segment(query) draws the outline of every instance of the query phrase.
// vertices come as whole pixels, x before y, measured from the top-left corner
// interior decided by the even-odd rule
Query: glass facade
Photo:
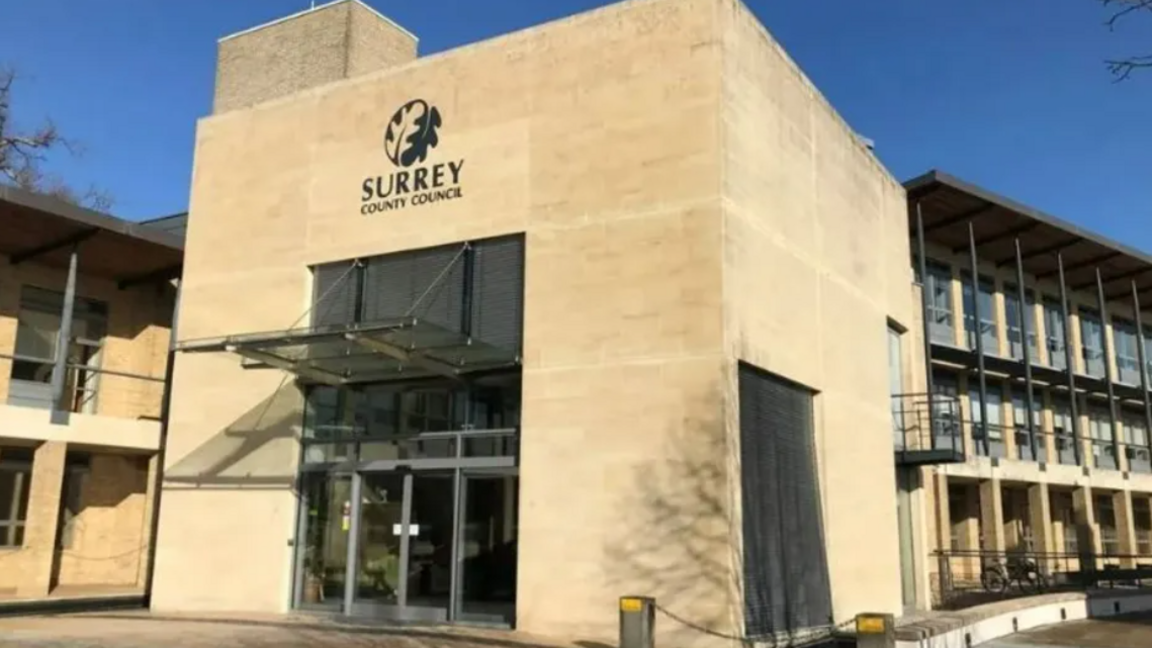
[[[999,383],[988,384],[987,395],[987,422],[983,422],[979,388],[975,387],[974,380],[970,379],[968,392],[970,405],[972,428],[972,437],[977,453],[983,456],[1000,457],[1006,457],[1006,449],[1001,407],[1002,403],[1001,387]],[[985,448],[985,437],[988,441]]]
[[[1059,370],[1067,370],[1067,364],[1065,330],[1062,305],[1058,299],[1046,298],[1043,301],[1043,310],[1046,346],[1048,359],[1047,364],[1052,367]]]
[[[1081,342],[1081,352],[1084,373],[1093,377],[1103,377],[1105,373],[1104,332],[1103,324],[1098,313],[1087,309],[1080,309],[1079,315]]]
[[[1115,361],[1117,369],[1116,381],[1130,385],[1140,385],[1140,370],[1138,340],[1134,323],[1114,318],[1112,322],[1113,341],[1115,352]]]
[[[1003,288],[1006,324],[1010,358],[1023,360],[1023,342],[1024,336],[1020,327],[1021,309],[1017,285],[1005,283]],[[1030,360],[1034,363],[1038,361],[1039,353],[1036,331],[1036,305],[1034,291],[1026,290],[1025,298],[1026,302],[1023,309],[1024,323],[1028,338]]]
[[[995,285],[991,279],[981,276],[979,280],[979,299],[980,321],[978,327],[975,318],[976,303],[973,288],[973,282],[970,274],[965,272],[962,278],[962,287],[965,331],[968,349],[976,350],[976,333],[978,329],[981,336],[985,354],[999,354],[999,346],[995,304]]]
[[[952,296],[952,276],[949,267],[941,264],[928,262],[928,275],[924,283],[924,288],[928,302],[929,330],[932,341],[950,345],[955,345],[954,318]]]

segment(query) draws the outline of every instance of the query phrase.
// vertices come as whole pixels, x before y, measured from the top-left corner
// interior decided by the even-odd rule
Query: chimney
[[[408,63],[416,59],[418,38],[359,0],[337,0],[219,39],[218,46],[216,80],[213,113],[218,114],[246,107],[328,83]]]

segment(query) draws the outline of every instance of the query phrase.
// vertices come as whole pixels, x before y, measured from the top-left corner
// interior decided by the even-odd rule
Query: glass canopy
[[[407,317],[394,320],[357,324],[333,325],[269,332],[242,334],[216,338],[184,341],[176,346],[178,351],[189,353],[232,352],[244,358],[245,366],[268,366],[283,369],[309,381],[337,385],[432,376],[462,377],[469,373],[520,365],[520,357],[517,352],[490,345],[463,334],[417,318]]]

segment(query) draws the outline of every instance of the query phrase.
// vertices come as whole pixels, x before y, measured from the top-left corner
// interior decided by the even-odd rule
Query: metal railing
[[[105,368],[98,362],[86,363],[68,362],[65,366],[64,392],[59,402],[54,404],[51,380],[53,366],[51,360],[17,355],[0,354],[0,360],[8,361],[12,367],[4,402],[9,405],[39,409],[54,409],[83,414],[95,414],[120,418],[141,419],[158,419],[164,390],[164,377],[156,377]]]
[[[892,407],[895,449],[899,452],[946,451],[963,454],[963,418],[958,398],[946,395],[910,394],[892,396]]]
[[[959,609],[996,600],[1029,596],[1054,591],[1084,591],[1102,588],[1131,589],[1152,588],[1152,554],[1100,554],[1056,552],[1037,552],[1020,549],[1004,551],[972,550],[939,551],[935,553],[935,567],[931,577],[934,604],[945,609]]]

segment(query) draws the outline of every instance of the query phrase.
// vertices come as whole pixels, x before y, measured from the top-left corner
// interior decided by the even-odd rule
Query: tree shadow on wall
[[[741,559],[735,522],[735,491],[731,482],[738,475],[734,452],[720,414],[722,399],[716,391],[710,397],[684,406],[686,411],[713,411],[718,415],[710,419],[687,419],[669,431],[663,443],[655,446],[652,458],[635,467],[633,480],[612,518],[622,523],[621,539],[605,547],[610,587],[619,594],[655,597],[657,607],[657,643],[675,646],[710,643],[742,641],[740,626]],[[596,646],[593,641],[581,645]]]
[[[276,391],[166,470],[164,475],[165,481],[192,487],[291,488],[295,482],[295,452],[303,415],[303,398],[299,388],[293,383],[285,382]]]

